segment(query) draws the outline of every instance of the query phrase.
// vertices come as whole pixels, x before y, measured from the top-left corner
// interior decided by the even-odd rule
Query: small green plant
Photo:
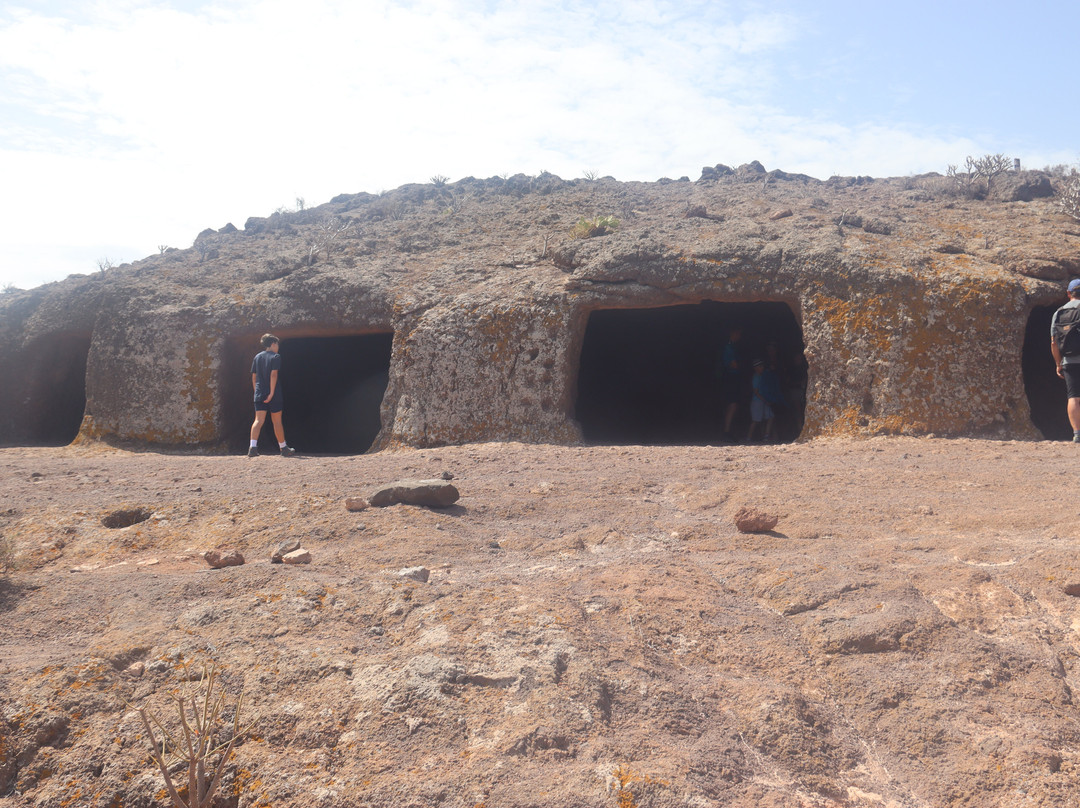
[[[174,808],[209,808],[237,742],[247,733],[247,728],[241,728],[240,717],[244,695],[242,691],[234,707],[231,720],[226,717],[226,693],[219,681],[216,665],[204,665],[198,686],[192,689],[187,681],[188,665],[183,668],[185,683],[171,696],[176,715],[170,729],[148,704],[133,708],[141,718],[153,759],[161,773]],[[170,770],[179,764],[187,773],[187,784],[178,786]]]
[[[617,229],[621,224],[615,216],[610,216],[595,217],[591,219],[581,218],[571,231],[571,237],[575,239],[585,239],[605,235]]]

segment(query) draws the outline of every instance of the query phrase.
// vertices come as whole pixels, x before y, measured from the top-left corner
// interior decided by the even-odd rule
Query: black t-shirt
[[[281,363],[280,354],[267,350],[261,352],[254,357],[250,372],[256,375],[256,386],[254,397],[255,403],[262,403],[270,391],[271,371],[278,370],[280,375]],[[269,403],[277,403],[282,399],[280,376],[274,392],[274,399]]]

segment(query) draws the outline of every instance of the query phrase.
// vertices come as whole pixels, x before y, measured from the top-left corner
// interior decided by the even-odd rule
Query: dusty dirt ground
[[[15,545],[19,567],[0,581],[0,806],[147,806],[168,804],[129,703],[163,705],[185,662],[216,661],[232,696],[245,687],[252,730],[230,765],[218,806],[855,806],[1080,806],[1080,720],[1072,696],[1080,680],[1080,596],[1075,469],[1080,448],[1066,443],[877,438],[771,446],[689,447],[569,447],[487,444],[342,457],[200,456],[82,447],[0,449],[0,533]],[[451,472],[462,499],[445,511],[403,505],[348,513],[343,500],[394,479],[433,477]],[[771,534],[739,534],[731,516],[745,504],[780,516]],[[214,546],[239,547],[248,561],[242,566],[211,571],[197,553]],[[314,555],[308,566],[270,565],[270,552],[295,537]],[[141,506],[151,518],[126,528],[105,528],[104,515]],[[427,583],[398,575],[417,564],[431,570]]]

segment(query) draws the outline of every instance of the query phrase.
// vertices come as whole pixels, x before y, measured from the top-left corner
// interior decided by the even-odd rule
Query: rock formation
[[[1033,171],[998,180],[991,200],[957,197],[944,177],[811,179],[753,165],[707,168],[697,181],[562,180],[550,174],[406,186],[382,195],[343,195],[322,206],[202,232],[191,249],[173,249],[114,269],[0,297],[0,432],[7,443],[64,443],[76,438],[219,449],[242,446],[250,419],[249,365],[262,332],[281,336],[290,441],[304,451],[345,451],[497,440],[536,442],[710,442],[710,429],[664,432],[664,423],[706,423],[713,408],[707,381],[723,335],[736,322],[806,365],[805,412],[792,417],[787,439],[832,434],[936,434],[1031,438],[1058,435],[1064,416],[1046,346],[1050,310],[1063,299],[1063,281],[1080,270],[1080,235],[1054,205],[1049,177]],[[610,412],[613,400],[637,407],[626,385],[633,381],[668,398],[629,414]],[[573,238],[575,222],[607,215],[619,220],[604,236]],[[616,352],[619,344],[650,354],[652,364]]]

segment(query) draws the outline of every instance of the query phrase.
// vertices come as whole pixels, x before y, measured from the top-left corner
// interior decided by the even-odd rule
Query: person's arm
[[[1056,372],[1059,377],[1064,378],[1064,374],[1062,368],[1063,357],[1054,337],[1054,331],[1056,322],[1060,309],[1052,315],[1050,328],[1051,344],[1051,352],[1055,362]]]
[[[278,372],[276,369],[271,371],[270,376],[270,388],[269,395],[264,399],[264,403],[269,403],[273,397],[276,389],[278,376]]]
[[[253,392],[257,392],[257,374],[253,372],[251,379],[252,380]]]

